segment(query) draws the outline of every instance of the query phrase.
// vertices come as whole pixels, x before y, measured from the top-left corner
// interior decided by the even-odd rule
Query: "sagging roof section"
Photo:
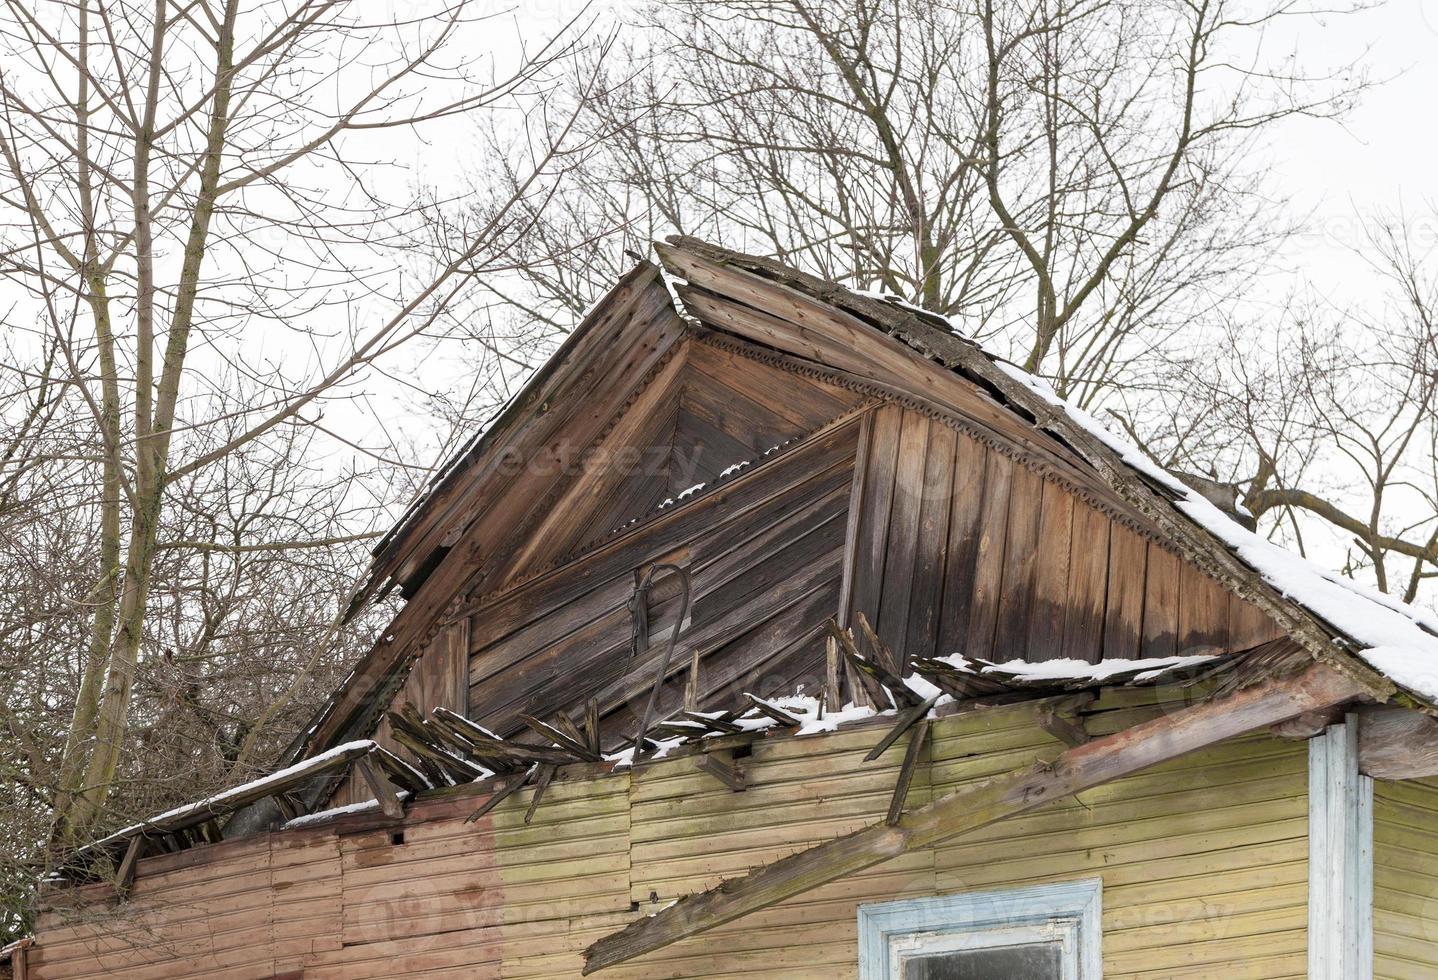
[[[653,264],[637,266],[595,307],[568,341],[487,431],[444,467],[431,489],[381,543],[361,599],[398,582],[411,592],[427,580],[447,579],[443,587],[421,589],[289,757],[291,761],[363,733],[355,714],[402,662],[425,626],[466,585],[492,571],[505,538],[481,527],[518,497],[529,499],[536,492],[500,478],[497,462],[516,453],[539,453],[562,428],[587,421],[568,417],[564,406],[601,377],[655,366],[684,336],[735,338],[797,364],[822,365],[833,376],[862,382],[865,391],[943,413],[944,417],[1068,486],[1086,500],[1172,547],[1230,590],[1258,606],[1315,657],[1354,677],[1376,701],[1388,699],[1401,685],[1408,700],[1428,710],[1438,698],[1438,680],[1424,678],[1426,662],[1438,663],[1438,644],[1420,613],[1359,593],[1248,532],[1076,408],[1060,402],[1044,384],[987,353],[932,314],[820,280],[766,259],[736,253],[690,239],[676,238],[655,248],[690,321],[682,319]],[[510,534],[527,525],[510,515],[502,521]]]

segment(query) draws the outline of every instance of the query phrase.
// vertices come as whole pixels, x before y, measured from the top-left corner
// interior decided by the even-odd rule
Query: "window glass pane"
[[[1062,974],[1060,945],[1051,943],[955,951],[923,955],[904,959],[903,980],[1061,980]]]

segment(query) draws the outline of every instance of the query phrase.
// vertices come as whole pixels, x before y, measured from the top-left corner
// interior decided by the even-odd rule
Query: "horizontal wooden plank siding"
[[[822,645],[812,642],[825,621],[838,613],[848,504],[860,425],[857,417],[760,464],[709,496],[673,509],[672,513],[520,587],[482,600],[470,620],[469,714],[507,736],[520,729],[519,712],[548,717],[557,711],[577,712],[587,697],[598,698],[605,718],[606,745],[633,735],[635,708],[641,706],[680,608],[679,582],[672,574],[659,578],[648,598],[650,652],[631,662],[632,616],[628,606],[638,572],[652,562],[670,562],[687,569],[691,583],[689,619],[674,651],[660,710],[666,714],[679,706],[693,653],[700,654],[699,706],[732,705],[743,689],[765,694],[791,693],[802,684],[815,691],[824,671]]]
[[[882,719],[818,736],[762,738],[737,759],[747,789],[734,793],[684,755],[608,776],[569,770],[550,786],[530,825],[523,822],[533,791],[517,793],[475,823],[464,822],[483,796],[437,798],[414,806],[401,825],[383,827],[355,817],[332,827],[287,832],[142,860],[132,902],[115,910],[102,887],[86,889],[78,915],[44,914],[32,960],[39,978],[138,977],[577,977],[588,943],[685,895],[802,848],[883,819],[909,735],[869,764],[861,760],[887,728]],[[861,903],[1095,876],[1103,878],[1105,976],[1112,978],[1304,976],[1307,863],[1305,746],[1263,736],[1238,740],[993,826],[947,846],[915,852],[604,972],[606,977],[856,978],[856,911]],[[1037,706],[1018,705],[935,719],[907,800],[913,806],[968,782],[1054,756],[1063,748],[1036,726]],[[1153,691],[1110,696],[1085,710],[1082,720],[1094,735],[1126,727],[1165,710]]]
[[[1020,460],[913,409],[889,405],[876,410],[866,454],[855,553],[850,556],[854,581],[848,613],[865,615],[894,652],[906,657],[958,654],[992,660],[1110,659],[1216,653],[1247,649],[1279,636],[1278,628],[1260,612],[1178,558]]]
[[[1438,975],[1438,780],[1374,781],[1374,977],[1383,980],[1427,980]]]

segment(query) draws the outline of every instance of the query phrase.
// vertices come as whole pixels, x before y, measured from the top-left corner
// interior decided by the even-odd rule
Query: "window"
[[[860,980],[1101,980],[1101,882],[1092,880],[970,893],[862,906],[859,911]]]

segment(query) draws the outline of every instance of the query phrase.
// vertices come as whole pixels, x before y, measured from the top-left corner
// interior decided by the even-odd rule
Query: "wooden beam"
[[[356,761],[355,766],[378,802],[381,811],[387,818],[400,819],[404,816],[404,807],[393,786],[382,769],[372,757],[365,757]]]
[[[147,839],[143,834],[131,838],[116,873],[115,886],[116,896],[122,900],[127,897],[132,887],[136,872],[138,860],[143,854]]]
[[[925,719],[915,729],[906,749],[905,755],[891,800],[885,823],[889,826],[896,826],[901,820],[909,789],[930,732],[930,723]]]
[[[1358,759],[1360,772],[1373,778],[1389,780],[1413,779],[1438,776],[1438,719],[1417,711],[1395,707],[1373,706],[1359,711]]]
[[[1075,712],[1061,713],[1051,707],[1040,712],[1038,719],[1039,727],[1069,747],[1076,747],[1084,744],[1091,740]]]
[[[696,767],[713,776],[734,792],[741,792],[745,790],[746,784],[744,773],[737,763],[732,750],[716,750],[704,753],[696,758]]]
[[[881,823],[801,851],[677,903],[595,942],[586,950],[585,974],[628,960],[872,866],[903,853],[936,844],[994,822],[1309,711],[1352,700],[1365,692],[1360,684],[1326,665],[1316,662],[1299,674],[1260,682],[1226,696],[1164,716],[1068,750],[1051,763],[1042,763],[956,790],[904,815],[896,825]]]
[[[557,771],[557,767],[553,765],[541,765],[538,770],[534,792],[530,804],[525,813],[523,821],[526,825],[530,824],[545,791]]]

